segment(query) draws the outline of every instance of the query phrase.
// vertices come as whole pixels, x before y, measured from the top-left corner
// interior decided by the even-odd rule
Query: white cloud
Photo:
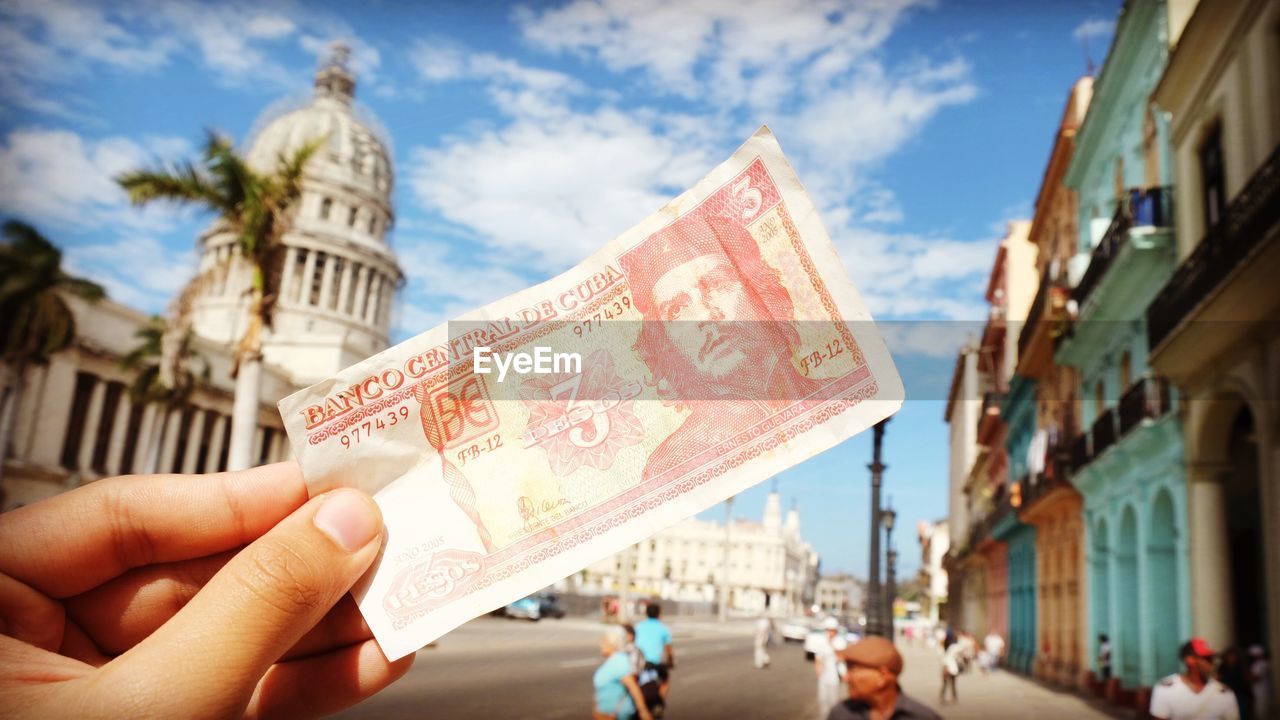
[[[0,5],[0,101],[27,110],[67,116],[86,116],[81,103],[46,97],[48,89],[106,69],[132,73],[156,70],[181,54],[194,54],[219,82],[230,85],[265,84],[280,89],[295,89],[301,76],[278,61],[272,51],[288,39],[297,36],[300,47],[316,52],[331,39],[342,38],[353,47],[352,63],[365,81],[372,82],[381,57],[376,49],[363,42],[341,18],[284,0],[267,4],[245,0],[212,4],[195,0],[140,0],[134,3],[108,4],[85,0],[16,0]]]
[[[969,242],[852,227],[833,231],[833,239],[850,275],[861,290],[871,312],[877,317],[923,316],[956,320],[985,319],[986,307],[980,293],[982,280],[989,271],[996,249],[995,243],[987,240]]]
[[[407,337],[415,335],[469,311],[479,308],[536,283],[513,268],[478,259],[464,259],[448,244],[430,239],[398,237],[395,250],[402,267],[410,269],[407,288],[403,291],[396,333]]]
[[[177,251],[149,235],[125,235],[112,241],[98,244],[71,246],[65,248],[66,265],[68,272],[90,279],[102,285],[113,300],[152,313],[162,313],[175,295],[194,274],[196,267],[196,255],[193,249]]]
[[[714,166],[717,159],[705,152],[705,144],[669,134],[651,118],[605,109],[589,115],[566,112],[554,122],[521,119],[499,131],[489,131],[470,139],[455,139],[439,148],[419,148],[411,155],[408,182],[416,197],[448,220],[474,231],[483,243],[512,256],[513,264],[531,260],[541,270],[556,270],[581,259],[651,213]]]
[[[585,88],[581,83],[564,73],[526,66],[513,60],[489,53],[472,53],[452,41],[437,39],[416,41],[410,51],[410,61],[418,75],[427,82],[436,83],[464,80],[483,82],[496,106],[509,116],[550,118],[561,114],[568,97],[583,92]]]
[[[1089,18],[1080,23],[1073,31],[1073,38],[1078,41],[1086,41],[1090,39],[1101,37],[1109,37],[1114,33],[1115,25],[1115,21],[1111,19],[1099,18]]]
[[[182,138],[166,137],[146,138],[139,142],[119,135],[88,141],[72,131],[37,128],[23,128],[11,131],[0,146],[0,211],[24,218],[36,224],[87,227],[102,225],[136,227],[164,230],[173,223],[175,209],[158,206],[136,209],[129,207],[124,192],[112,179],[121,172],[150,164],[159,156],[185,155],[191,148]]]

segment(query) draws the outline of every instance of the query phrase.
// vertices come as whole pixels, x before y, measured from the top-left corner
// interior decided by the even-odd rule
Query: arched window
[[[347,223],[349,227],[354,227],[356,222],[358,213],[358,209],[356,206],[352,206],[349,210],[348,216]]]
[[[325,220],[329,219],[332,206],[332,198],[324,197],[320,205],[319,215],[320,219]]]
[[[369,218],[368,225],[368,231],[370,235],[376,235],[377,229],[377,217],[371,214]]]

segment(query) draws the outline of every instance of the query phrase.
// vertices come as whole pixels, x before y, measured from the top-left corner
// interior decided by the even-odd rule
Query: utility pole
[[[890,506],[882,511],[882,523],[885,529],[886,559],[886,581],[884,627],[887,636],[892,642],[894,638],[894,621],[893,608],[896,597],[896,571],[895,567],[897,554],[892,541],[892,532],[895,522],[896,514],[892,507],[892,502],[890,497]]]
[[[734,497],[730,496],[725,502],[725,530],[719,598],[718,616],[721,623],[728,620],[729,583],[730,551],[732,515],[731,510]]]
[[[881,615],[882,593],[880,578],[880,495],[882,474],[886,467],[881,461],[881,452],[883,435],[889,419],[887,418],[875,424],[873,431],[873,461],[868,465],[871,475],[870,552],[868,587],[867,618],[867,635],[882,635]]]

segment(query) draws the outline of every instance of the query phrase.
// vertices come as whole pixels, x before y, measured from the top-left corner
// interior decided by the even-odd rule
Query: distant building
[[[290,394],[388,346],[393,296],[403,276],[385,236],[393,221],[391,198],[393,174],[387,141],[373,119],[354,105],[355,75],[346,67],[346,52],[339,47],[316,73],[314,95],[300,106],[267,110],[249,141],[246,156],[252,166],[268,170],[279,154],[326,135],[328,141],[306,166],[298,218],[283,240],[289,249],[274,330],[264,340],[265,357],[256,443],[252,456],[259,465],[292,456],[276,403]],[[186,406],[166,413],[156,406],[132,406],[126,389],[133,378],[118,362],[139,343],[135,334],[149,322],[146,313],[107,300],[93,305],[68,297],[78,334],[74,347],[53,357],[49,366],[27,371],[0,495],[1,510],[28,504],[101,477],[141,471],[158,423],[168,423],[157,464],[160,472],[210,472],[226,468],[234,384],[229,375],[232,348],[246,319],[245,289],[251,280],[247,265],[236,261],[233,238],[217,221],[197,240],[201,270],[230,259],[227,269],[194,300],[195,349],[210,366],[209,383],[196,391]],[[0,396],[0,411],[6,411],[12,395]]]
[[[816,582],[815,603],[822,612],[834,615],[856,617],[862,613],[864,594],[863,583],[850,574],[821,575]]]
[[[768,608],[774,615],[799,614],[813,601],[817,577],[818,555],[801,536],[798,510],[791,508],[784,523],[777,491],[769,494],[761,522],[734,518],[729,534],[729,606],[732,611],[758,613]],[[631,561],[631,594],[692,602],[715,602],[723,569],[726,528],[723,524],[691,518],[677,523],[630,548],[589,565],[581,574],[580,591],[604,595],[619,592],[624,561]]]
[[[917,536],[920,547],[921,561],[919,573],[922,589],[920,610],[923,617],[932,625],[937,625],[944,616],[948,600],[948,575],[943,563],[950,548],[950,535],[948,521],[944,519],[932,523],[921,520],[917,526]]]

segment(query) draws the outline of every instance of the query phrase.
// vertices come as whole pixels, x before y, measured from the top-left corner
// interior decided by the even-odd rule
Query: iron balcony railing
[[[1080,433],[1072,442],[1070,448],[1070,467],[1073,475],[1079,471],[1079,470],[1089,463],[1093,456],[1091,438],[1087,430]]]
[[[1147,309],[1149,347],[1157,348],[1185,318],[1225,280],[1235,268],[1241,265],[1268,234],[1266,230],[1280,221],[1280,147],[1278,145],[1241,191],[1228,206],[1222,221],[1209,230],[1198,246],[1181,264]]]
[[[1019,358],[1025,355],[1026,349],[1034,332],[1034,327],[1040,320],[1047,302],[1051,283],[1049,271],[1051,266],[1046,266],[1041,275],[1037,292],[1023,326],[1019,333],[1018,342],[1018,354]]]
[[[1171,223],[1170,202],[1171,195],[1167,188],[1155,187],[1144,189],[1130,189],[1126,201],[1119,203],[1111,222],[1097,246],[1093,249],[1087,269],[1073,292],[1073,298],[1081,306],[1103,278],[1127,241],[1130,229],[1137,227],[1166,227]]]
[[[1134,384],[1121,398],[1118,407],[1120,437],[1124,436],[1146,419],[1157,419],[1170,410],[1170,395],[1167,382],[1161,378],[1151,377],[1144,377]]]
[[[1114,409],[1106,409],[1094,422],[1091,428],[1090,433],[1092,440],[1092,455],[1097,457],[1114,444],[1117,438],[1116,430],[1115,413]]]

